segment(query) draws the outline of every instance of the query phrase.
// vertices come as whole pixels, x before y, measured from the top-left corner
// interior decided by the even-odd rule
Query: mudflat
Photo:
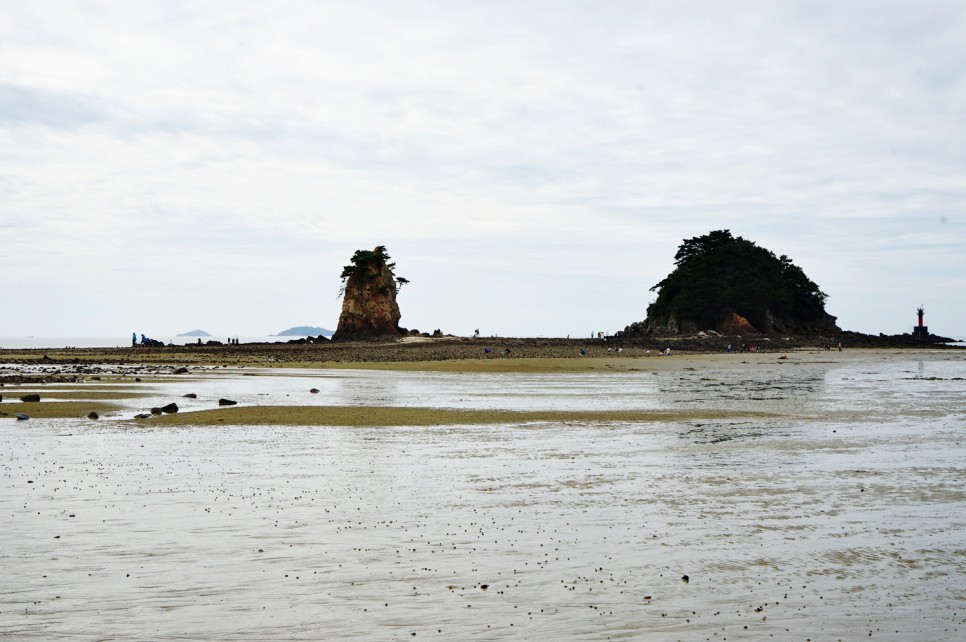
[[[218,398],[235,396],[241,381],[251,378],[319,376],[345,378],[344,372],[368,371],[485,375],[649,374],[703,380],[702,373],[714,373],[740,387],[748,375],[779,380],[795,369],[821,371],[855,364],[897,359],[940,360],[966,359],[966,352],[937,349],[865,349],[837,351],[820,348],[735,353],[673,350],[670,356],[660,356],[659,348],[600,341],[538,340],[426,339],[417,341],[181,347],[155,348],[28,350],[0,350],[0,419],[23,413],[33,418],[82,418],[95,411],[100,417],[161,425],[247,425],[412,426],[517,423],[525,422],[722,420],[739,417],[763,417],[773,412],[754,399],[724,407],[603,408],[592,402],[568,408],[437,407],[430,403],[407,408],[378,397],[334,398],[325,394],[307,399],[291,398],[291,390],[274,395],[264,391],[272,386],[256,386],[238,406],[218,407]],[[215,382],[222,388],[196,401],[181,398],[199,384],[214,389]],[[149,410],[177,401],[182,406],[177,414],[152,415]],[[39,394],[42,402],[24,403],[19,398]],[[496,390],[491,395],[494,399],[512,391]]]
[[[55,638],[329,639],[792,639],[962,640],[966,537],[962,427],[966,353],[946,350],[865,350],[630,356],[512,357],[261,367],[210,363],[100,362],[73,355],[37,354],[20,365],[1,360],[0,417],[0,510],[6,516],[0,538],[8,558],[0,582],[0,637],[45,640]],[[29,406],[78,414],[17,422],[11,415]],[[88,403],[115,403],[121,408],[87,420]],[[178,413],[148,413],[176,401]],[[28,392],[40,395],[40,403],[19,402]]]

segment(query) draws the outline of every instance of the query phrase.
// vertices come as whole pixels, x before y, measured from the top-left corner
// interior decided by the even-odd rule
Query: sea
[[[50,349],[73,348],[102,348],[131,347],[131,335],[119,337],[0,337],[0,349]],[[279,342],[284,343],[294,339],[305,338],[305,335],[289,336],[268,335],[264,336],[214,336],[200,337],[202,343],[209,341],[219,341],[226,344],[229,338],[238,338],[240,343],[270,343]],[[173,336],[151,337],[166,344],[179,345],[194,344],[198,342],[199,337]]]
[[[350,370],[214,369],[172,382],[125,381],[123,405],[100,419],[12,419],[21,385],[0,387],[0,524],[0,637],[19,640],[851,640],[966,640],[966,352],[893,350],[771,355],[640,358],[628,372],[528,373],[438,373]],[[222,396],[246,405],[338,405],[481,409],[639,409],[671,413],[660,421],[512,421],[496,425],[333,427],[219,425],[176,427],[129,420],[135,413],[175,400],[185,412],[216,406]],[[103,390],[89,384],[45,384],[41,392],[56,403],[57,393]]]

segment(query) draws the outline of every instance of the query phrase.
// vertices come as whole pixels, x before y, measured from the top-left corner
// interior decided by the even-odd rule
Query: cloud
[[[15,127],[26,125],[40,125],[60,130],[74,130],[99,121],[103,119],[103,115],[90,107],[83,99],[64,92],[54,92],[7,84],[0,84],[0,126]]]
[[[894,300],[929,295],[962,319],[964,311],[937,285],[966,268],[963,236],[966,81],[965,10],[957,3],[679,3],[382,3],[108,3],[86,6],[11,5],[0,28],[0,196],[0,228],[17,239],[0,266],[48,283],[65,279],[81,291],[101,281],[179,296],[175,284],[219,283],[207,297],[191,297],[192,310],[224,319],[226,292],[266,290],[264,303],[244,317],[254,326],[286,326],[273,299],[310,302],[297,321],[334,325],[339,268],[355,249],[383,244],[418,277],[405,294],[420,325],[466,332],[485,324],[510,334],[562,334],[589,326],[616,329],[640,318],[654,284],[667,273],[680,240],[723,227],[796,260],[831,296],[829,304],[844,326],[877,331],[891,317],[861,286],[895,272]],[[36,334],[37,316],[27,310],[4,319],[8,331]],[[99,329],[115,314],[107,304],[90,323]],[[165,311],[174,330],[195,323]]]

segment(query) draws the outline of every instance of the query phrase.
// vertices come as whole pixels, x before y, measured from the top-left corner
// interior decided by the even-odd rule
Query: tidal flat
[[[16,639],[296,639],[853,640],[959,640],[966,634],[966,355],[956,351],[850,351],[808,353],[624,359],[618,366],[490,371],[413,369],[195,368],[182,377],[97,371],[102,383],[27,380],[0,388],[0,516],[0,636]],[[77,403],[77,415],[12,419],[22,406],[16,394],[40,393],[43,407]],[[180,412],[136,421],[133,416],[174,400]],[[84,403],[111,404],[96,421],[81,417]],[[237,401],[237,406],[218,407],[220,397]]]

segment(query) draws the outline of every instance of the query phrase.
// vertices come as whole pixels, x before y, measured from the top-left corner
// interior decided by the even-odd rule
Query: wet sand
[[[60,381],[49,365],[18,366],[20,378],[48,378],[3,386],[0,412],[20,407],[13,394],[38,390],[44,407],[83,402],[87,392],[125,393],[101,420],[0,418],[0,565],[0,636],[16,639],[548,639],[615,640],[798,639],[959,640],[966,630],[966,469],[962,427],[966,421],[966,359],[951,352],[856,351],[839,353],[681,356],[602,360],[589,370],[491,371],[191,366],[187,375],[104,366],[73,383]],[[135,421],[132,414],[174,400],[179,413]],[[238,407],[218,408],[221,397],[236,399]]]

